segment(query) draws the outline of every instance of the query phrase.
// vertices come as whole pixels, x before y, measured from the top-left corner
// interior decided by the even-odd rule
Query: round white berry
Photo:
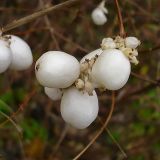
[[[2,40],[0,40],[0,73],[2,73],[7,70],[10,65],[12,57],[11,51],[7,43],[8,42],[6,42]]]
[[[49,98],[53,100],[57,100],[61,99],[62,95],[62,90],[61,90],[58,88],[51,88],[45,87],[44,89],[45,93]]]
[[[93,21],[96,25],[102,25],[106,23],[107,22],[107,18],[105,14],[101,8],[97,7],[98,8],[95,8],[92,12],[91,16]]]
[[[32,65],[33,61],[32,53],[30,48],[28,44],[25,41],[18,37],[13,35],[8,35],[11,37],[10,40],[10,47],[12,54],[12,59],[11,63],[10,68],[16,70],[24,70],[28,68]]]
[[[102,49],[98,48],[100,49],[97,49],[89,53],[83,57],[80,61],[80,63],[83,63],[87,58],[87,60],[91,60],[92,58],[96,57],[97,54],[98,56],[103,52]]]
[[[66,88],[72,85],[76,80],[79,76],[80,72],[80,66],[78,60],[74,57],[64,52],[58,51],[49,51],[45,53],[37,60],[35,67],[35,71],[37,79],[42,86],[53,88]]]
[[[126,47],[134,49],[138,47],[140,45],[140,41],[135,37],[128,37],[126,38],[125,39],[125,43]]]
[[[117,90],[121,88],[125,85],[128,80],[131,70],[131,68],[129,60],[120,50],[116,49],[107,49],[109,50],[105,50],[98,58],[93,66],[92,71],[92,79],[102,87],[111,90]]]
[[[98,99],[95,91],[93,91],[93,95],[89,96],[88,93],[84,93],[78,90],[74,87],[67,89],[64,93],[62,97],[60,110],[61,112],[62,117],[64,120],[66,122],[72,126],[78,129],[83,129],[89,126],[96,118],[97,117],[99,108],[98,103]]]

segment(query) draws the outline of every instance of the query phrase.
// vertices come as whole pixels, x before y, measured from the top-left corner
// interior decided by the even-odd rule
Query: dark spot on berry
[[[89,62],[89,59],[85,59],[86,62]]]
[[[40,64],[37,64],[36,67],[36,71],[38,71],[40,66]]]
[[[98,58],[100,56],[97,54],[96,53],[95,58]]]

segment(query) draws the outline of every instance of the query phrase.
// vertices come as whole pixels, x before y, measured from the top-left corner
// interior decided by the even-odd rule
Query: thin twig
[[[19,107],[16,112],[15,112],[9,117],[10,119],[15,118],[16,115],[20,113],[21,110],[22,112],[27,105],[29,101],[33,96],[36,92],[35,88],[34,90],[32,90],[30,94],[26,96],[24,101],[23,102]],[[6,124],[8,121],[9,123],[9,119],[6,120],[0,124],[0,126],[2,126]]]
[[[153,20],[158,23],[160,22],[159,19],[160,18],[154,17],[154,15],[150,13],[153,13],[151,12],[147,12],[146,8],[141,7],[141,5],[140,5],[134,1],[130,0],[126,0],[127,2],[134,6],[145,15],[148,17],[149,17]]]
[[[74,4],[79,1],[81,0],[68,0],[68,1],[61,3],[57,5],[45,8],[32,14],[22,18],[18,20],[15,20],[12,22],[3,27],[2,30],[3,33],[18,27],[25,24],[30,22],[49,13],[53,11],[55,11],[63,8],[68,7]]]
[[[112,134],[108,128],[105,129],[112,140],[117,146],[123,155],[125,159],[126,157],[127,159],[127,155],[122,148],[115,138],[114,138]]]
[[[55,31],[51,24],[51,23],[47,15],[44,17],[44,18],[46,25],[49,29],[51,37],[55,43],[56,49],[59,50],[60,50],[60,48],[57,40],[55,36],[55,32],[54,34]],[[39,2],[41,7],[45,5],[43,0],[39,0]]]
[[[113,90],[112,93],[112,102],[110,111],[108,116],[107,117],[107,118],[104,124],[103,125],[93,138],[83,150],[74,158],[72,159],[75,160],[76,160],[80,158],[88,149],[96,140],[102,133],[105,129],[109,122],[112,116],[113,111],[115,106],[115,94]]]
[[[123,23],[122,15],[120,9],[119,5],[118,0],[114,0],[117,10],[118,18],[119,22],[120,34],[121,37],[125,37],[126,35]]]
[[[88,53],[89,51],[78,44],[79,43],[74,42],[70,39],[66,37],[62,34],[60,33],[56,30],[55,35],[59,37],[61,39],[67,42],[72,44],[78,49],[83,52]]]
[[[55,146],[54,149],[52,156],[54,156],[57,152],[61,144],[66,136],[68,129],[68,125],[66,124],[60,136],[60,137]]]
[[[7,117],[8,122],[11,122],[16,129],[16,130],[18,133],[18,140],[21,148],[21,152],[24,156],[24,152],[22,140],[23,135],[22,132],[22,128],[20,126],[16,124],[17,123],[13,121],[15,120],[11,120],[13,119],[4,113],[0,111],[0,114],[4,116],[6,119]],[[2,158],[0,154],[0,160],[2,159],[2,160],[5,160],[3,159]],[[2,127],[1,123],[0,125],[0,129]]]
[[[74,42],[70,39],[66,37],[62,34],[56,30],[54,28],[54,34],[59,38],[66,42],[73,44],[76,48],[77,49],[78,49],[83,52],[88,53],[89,51],[88,50],[84,48],[80,45],[78,43]],[[28,31],[19,32],[15,32],[16,35],[22,35],[29,34],[33,32],[37,32],[45,30],[49,30],[49,28],[47,27],[40,27],[37,29],[38,28],[32,29],[31,29]]]
[[[149,84],[143,87],[133,91],[129,93],[125,96],[124,97],[124,98],[128,98],[130,96],[140,94],[145,93],[152,89],[157,87],[158,85],[152,83],[150,84]],[[160,85],[160,78],[159,81],[158,80],[159,83],[159,87]]]
[[[160,86],[160,83],[158,81],[149,79],[142,76],[136,73],[132,72],[131,71],[131,75],[141,80],[148,82],[152,84],[154,84],[158,86]]]
[[[160,44],[157,45],[151,48],[143,50],[140,50],[139,53],[143,53],[152,52],[158,50],[160,50]],[[159,52],[158,51],[158,53],[159,53]]]
[[[20,135],[21,138],[22,136],[22,129],[10,118],[12,117],[10,117],[4,113],[0,111],[0,114],[4,116],[6,118],[7,118],[8,123],[10,121],[16,129],[17,130],[19,135]],[[0,129],[3,125],[0,124]]]
[[[105,130],[108,134],[109,136],[115,144],[116,144],[120,151],[126,159],[127,157],[127,155],[121,146],[114,137],[108,128],[106,126]],[[103,123],[100,117],[98,117],[99,120],[102,125],[103,125]]]

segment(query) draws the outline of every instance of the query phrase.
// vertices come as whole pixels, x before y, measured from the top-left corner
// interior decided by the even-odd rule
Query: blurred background
[[[160,13],[159,15],[160,0],[124,0],[120,2],[126,34],[130,36],[135,36],[142,41],[139,50],[139,54],[138,58],[140,62],[137,66],[132,65],[132,71],[137,74],[131,75],[128,83],[120,90],[116,92],[116,106],[108,128],[111,134],[127,155],[129,158],[125,158],[123,153],[105,130],[95,143],[92,145],[80,159],[83,160],[120,160],[124,159],[133,160],[160,160],[160,89],[157,84],[143,80],[141,79],[160,80]],[[102,125],[97,119],[90,127],[84,130],[77,130],[66,125],[60,115],[59,105],[60,101],[54,102],[49,99],[44,93],[43,87],[39,85],[35,77],[33,64],[30,69],[21,72],[10,70],[0,75],[0,159],[9,160],[70,160],[78,154],[92,138]],[[106,6],[109,12],[107,16],[108,20],[106,24],[102,26],[96,26],[91,19],[91,11],[102,1],[96,0],[87,0],[79,4],[59,10],[55,12],[48,14],[48,16],[39,18],[27,24],[10,31],[7,33],[19,36],[25,40],[32,48],[34,58],[34,62],[45,52],[51,50],[61,50],[73,55],[79,60],[87,53],[100,47],[101,40],[105,37],[114,37],[119,34],[119,28],[115,5],[113,0],[108,0]],[[0,26],[2,27],[15,20],[28,15],[40,9],[50,5],[54,5],[65,1],[59,0],[0,0]],[[111,92],[107,91],[103,93],[98,92],[100,108],[99,116],[103,120],[105,120],[110,108],[111,102]]]

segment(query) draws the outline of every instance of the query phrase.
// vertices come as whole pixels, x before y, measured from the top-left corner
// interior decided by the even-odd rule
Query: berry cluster
[[[128,80],[131,71],[131,67],[130,63],[139,64],[137,59],[138,53],[137,48],[140,42],[136,37],[131,37],[123,38],[118,36],[113,39],[111,38],[104,38],[102,41],[101,48],[94,51],[88,54],[82,58],[80,62],[74,57],[66,53],[59,51],[50,51],[43,54],[37,61],[35,67],[35,71],[37,79],[41,85],[45,86],[45,91],[46,95],[53,100],[57,100],[61,99],[61,104],[60,109],[62,117],[66,122],[74,127],[79,129],[83,129],[89,126],[97,117],[99,108],[97,95],[95,91],[95,88],[106,90],[117,90],[121,88],[125,85]]]
[[[7,35],[5,36],[1,36],[0,39],[0,73],[2,73],[6,71],[9,68],[16,70],[24,70],[28,68],[32,65],[33,59],[31,50],[29,46],[25,41],[18,37],[13,35]]]

